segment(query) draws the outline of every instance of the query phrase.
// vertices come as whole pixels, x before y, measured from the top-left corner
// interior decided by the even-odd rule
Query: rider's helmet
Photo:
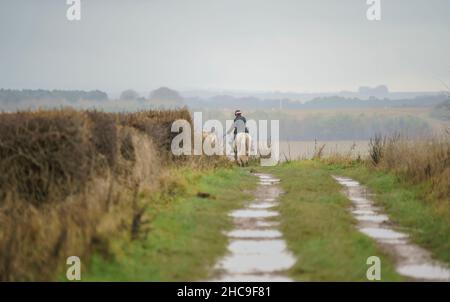
[[[240,110],[236,110],[235,113],[235,115],[236,117],[241,115],[241,111]]]

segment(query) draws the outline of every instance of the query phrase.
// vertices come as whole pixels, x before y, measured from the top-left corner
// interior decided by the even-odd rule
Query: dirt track
[[[229,237],[228,252],[217,264],[215,268],[219,276],[215,281],[293,281],[284,275],[284,271],[290,268],[296,261],[292,254],[287,250],[285,241],[282,239],[282,235],[277,228],[278,224],[272,218],[280,215],[273,209],[278,203],[278,197],[282,192],[278,184],[279,180],[267,174],[254,174],[259,177],[259,183],[255,195],[255,199],[247,204],[244,209],[236,210],[229,214],[234,219],[234,229],[226,234]]]
[[[350,178],[333,176],[339,183],[344,186],[346,196],[353,202],[352,213],[358,222],[357,227],[361,232],[372,238],[395,260],[396,266],[396,270],[399,274],[416,281],[450,281],[450,271],[445,264],[432,259],[430,252],[410,242],[408,233],[402,231],[390,221],[381,208],[374,205],[366,188]]]

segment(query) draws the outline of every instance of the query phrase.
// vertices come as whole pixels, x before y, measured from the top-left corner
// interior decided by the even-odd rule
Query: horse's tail
[[[250,155],[250,145],[251,147],[250,140],[250,136],[248,133],[246,136],[245,143],[245,147],[246,155]]]

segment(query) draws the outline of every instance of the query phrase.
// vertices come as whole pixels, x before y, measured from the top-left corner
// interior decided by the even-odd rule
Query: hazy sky
[[[99,89],[116,92],[128,88],[147,91],[163,85],[179,89],[228,89],[270,91],[324,91],[355,90],[358,86],[385,84],[395,91],[444,90],[439,78],[450,84],[450,0],[382,0],[382,21],[371,22],[366,19],[366,0],[167,0],[82,0],[82,19],[78,22],[70,22],[66,20],[67,0],[0,0],[0,88]]]

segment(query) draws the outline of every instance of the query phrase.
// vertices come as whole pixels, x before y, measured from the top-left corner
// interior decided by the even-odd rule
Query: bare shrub
[[[150,137],[160,152],[160,156],[165,160],[172,160],[177,159],[171,154],[171,141],[178,133],[171,133],[171,126],[174,121],[180,119],[184,119],[192,124],[192,119],[188,110],[186,109],[181,109],[177,110],[157,110],[143,111],[131,113],[119,113],[118,116],[119,123],[123,126],[132,127],[144,133]]]
[[[180,118],[191,120],[188,110],[157,111],[121,114],[64,109],[45,111],[8,113],[0,113],[0,212],[0,280],[14,281],[45,280],[53,279],[56,273],[65,266],[65,257],[76,254],[85,260],[94,248],[107,252],[110,237],[122,230],[136,239],[144,222],[143,215],[154,191],[163,191],[170,195],[179,193],[184,187],[163,176],[161,166],[168,164],[171,137],[177,134],[170,133],[170,127],[173,120]],[[186,161],[186,164],[213,167],[221,162],[217,159],[199,160]]]
[[[109,166],[113,168],[116,161],[117,151],[117,129],[116,125],[115,116],[104,112],[96,111],[86,111],[88,117],[90,121],[91,137],[94,146],[97,153],[104,156]]]
[[[62,199],[81,190],[89,179],[93,167],[95,156],[95,151],[90,141],[90,134],[85,115],[71,110],[21,112],[14,114],[2,114],[0,121],[0,171],[0,191],[4,193],[10,191],[31,202],[40,203],[50,199]]]
[[[371,161],[374,166],[378,165],[381,161],[383,157],[385,145],[386,145],[386,138],[381,135],[378,134],[369,140],[369,154]]]

